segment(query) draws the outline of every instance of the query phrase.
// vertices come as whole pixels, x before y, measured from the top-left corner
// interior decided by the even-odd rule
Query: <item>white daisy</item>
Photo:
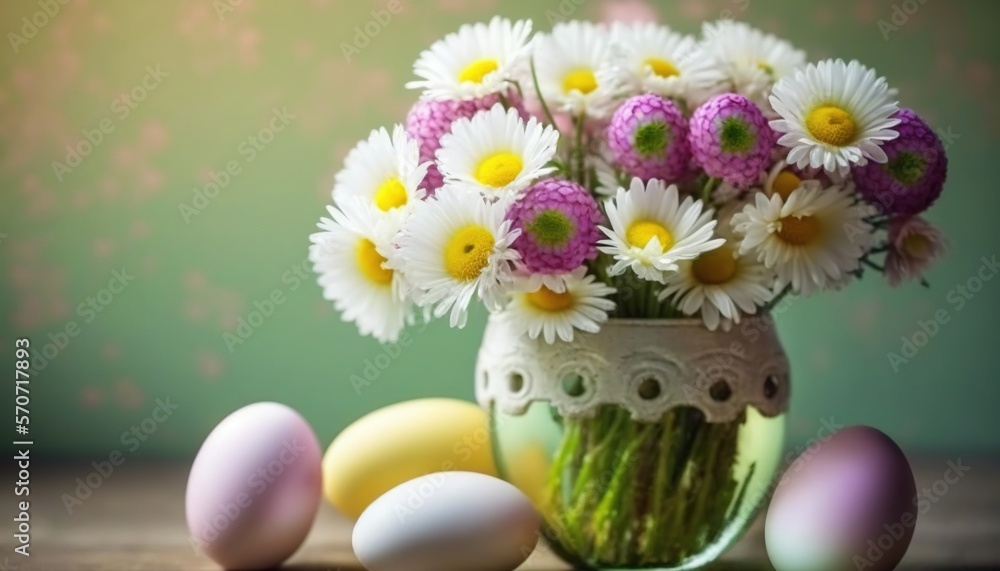
[[[326,299],[331,300],[345,321],[355,322],[362,335],[371,335],[381,342],[394,342],[410,317],[411,302],[405,295],[405,287],[402,276],[385,265],[392,248],[392,241],[398,229],[398,217],[386,217],[371,203],[357,196],[342,198],[338,203],[339,208],[327,206],[331,218],[322,218],[318,226],[322,231],[311,235],[309,255]]]
[[[423,79],[406,83],[407,88],[424,90],[424,95],[435,99],[456,100],[469,100],[508,90],[507,81],[523,78],[531,49],[529,40],[532,24],[530,20],[511,21],[497,16],[488,23],[465,24],[457,32],[449,34],[421,53],[414,66],[414,73]]]
[[[774,82],[792,73],[806,63],[806,55],[788,42],[754,28],[745,23],[728,20],[705,23],[703,27],[703,48],[714,59],[727,80],[732,91],[746,96],[762,107],[766,113],[769,109],[767,97]]]
[[[491,312],[500,309],[507,300],[512,265],[520,256],[509,247],[520,231],[510,229],[511,222],[504,220],[505,206],[501,203],[487,201],[477,193],[471,193],[447,184],[435,193],[434,197],[417,204],[404,226],[402,235],[397,242],[398,252],[389,265],[402,270],[415,289],[413,294],[416,302],[425,307],[433,307],[433,317],[440,317],[449,312],[451,327],[464,327],[467,317],[467,308],[473,295],[478,295]]]
[[[770,101],[775,111],[782,118],[769,123],[774,130],[783,134],[777,142],[790,149],[786,161],[801,168],[808,166],[815,168],[822,167],[827,171],[844,173],[853,165],[864,165],[869,159],[879,163],[887,162],[887,156],[881,148],[882,143],[896,138],[899,133],[892,128],[900,122],[892,116],[899,108],[884,79],[876,76],[874,70],[865,67],[856,61],[845,63],[841,60],[826,60],[797,71],[793,77],[783,78],[774,86]]]
[[[539,89],[547,104],[555,111],[567,112],[574,116],[585,114],[590,117],[603,118],[613,112],[615,99],[621,88],[619,81],[620,71],[613,60],[608,29],[603,26],[581,21],[570,21],[554,25],[550,34],[538,34],[534,53]]]
[[[471,118],[460,119],[453,123],[451,131],[441,138],[441,147],[437,152],[438,165],[446,181],[460,187],[477,190],[490,197],[508,197],[525,188],[538,178],[554,171],[554,167],[546,166],[555,154],[558,142],[558,132],[551,126],[542,126],[533,116],[526,123],[515,109],[506,110],[498,103],[488,110],[478,113]]]
[[[666,272],[677,271],[677,261],[696,258],[701,253],[721,246],[726,240],[712,238],[712,232],[716,224],[711,211],[702,212],[703,203],[688,197],[680,203],[676,185],[666,186],[660,179],[650,179],[647,184],[638,178],[633,178],[629,190],[619,187],[615,197],[604,204],[612,228],[599,227],[609,238],[598,242],[600,251],[614,256],[616,262],[610,269],[611,275],[620,275],[630,268],[642,279],[664,283]]]
[[[407,136],[402,125],[395,125],[391,138],[385,127],[373,130],[367,139],[359,142],[348,154],[344,162],[344,168],[336,174],[333,195],[334,200],[339,202],[343,197],[361,197],[366,202],[373,204],[382,212],[405,210],[424,197],[425,191],[418,188],[424,177],[430,163],[419,164],[419,144]]]
[[[699,312],[707,328],[714,331],[721,326],[725,330],[729,330],[733,324],[739,323],[741,314],[756,314],[757,308],[769,302],[773,297],[774,274],[751,255],[746,254],[740,255],[734,246],[727,242],[719,248],[703,253],[693,260],[679,262],[679,271],[667,277],[666,288],[658,295],[661,301],[673,296],[673,303],[686,315],[692,315]]]
[[[808,295],[827,288],[843,280],[859,267],[859,259],[871,248],[873,236],[871,227],[863,220],[865,207],[855,204],[852,192],[836,186],[824,188],[816,181],[803,181],[799,188],[791,192],[786,202],[779,193],[768,196],[763,192],[755,194],[755,202],[733,217],[734,230],[744,237],[740,247],[740,253],[751,252],[777,275],[776,289],[780,290],[790,283],[793,292]]]
[[[626,80],[630,93],[636,94],[649,92],[668,97],[685,99],[694,106],[705,100],[725,79],[713,58],[702,47],[695,38],[677,33],[664,26],[651,22],[641,22],[627,23],[617,22],[612,25],[611,34],[613,46],[621,51],[622,65],[627,74]]]
[[[608,318],[608,312],[615,308],[615,303],[604,298],[617,290],[596,280],[593,275],[587,275],[586,267],[581,267],[563,276],[564,291],[558,292],[525,278],[518,278],[515,282],[515,290],[512,299],[503,314],[517,330],[533,339],[542,336],[547,343],[553,344],[557,338],[567,342],[573,341],[574,330],[596,333]]]

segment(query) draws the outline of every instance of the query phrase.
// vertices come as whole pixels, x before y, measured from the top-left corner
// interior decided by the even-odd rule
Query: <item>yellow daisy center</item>
[[[657,238],[664,253],[673,246],[674,240],[670,231],[662,225],[654,221],[648,220],[638,220],[630,225],[626,232],[626,240],[633,246],[644,249],[653,237]]]
[[[737,274],[737,263],[732,250],[729,246],[725,245],[699,255],[692,263],[692,271],[695,278],[700,283],[712,285],[727,283]]]
[[[386,258],[379,254],[374,243],[370,240],[366,239],[362,239],[358,244],[355,254],[357,264],[362,275],[372,282],[381,285],[386,285],[392,282],[393,275],[393,271],[382,266],[386,262]]]
[[[459,81],[465,82],[481,83],[484,77],[488,74],[498,69],[499,65],[497,60],[492,58],[482,58],[474,61],[465,67],[459,74]]]
[[[839,107],[830,105],[824,105],[816,108],[809,112],[805,119],[806,126],[811,136],[818,141],[833,146],[844,146],[854,141],[856,134],[856,126],[851,114]]]
[[[406,205],[407,201],[407,195],[405,187],[398,178],[394,177],[384,182],[376,191],[374,198],[375,204],[383,211],[388,211],[394,208]]]
[[[780,239],[789,244],[799,246],[807,245],[813,242],[820,234],[822,228],[819,219],[811,215],[805,216],[793,216],[785,217],[780,220],[781,227],[777,234]]]
[[[555,292],[545,286],[541,286],[539,290],[527,294],[526,298],[531,305],[538,309],[550,312],[559,312],[571,308],[574,304],[574,298],[568,291],[560,293]]]
[[[652,57],[643,62],[650,67],[654,74],[660,77],[666,78],[680,75],[679,70],[670,62],[664,59]]]
[[[926,258],[930,252],[931,248],[931,241],[924,235],[915,233],[911,233],[903,240],[902,249],[903,253],[912,258],[919,259]]]
[[[489,257],[495,244],[494,235],[486,228],[479,225],[469,225],[458,230],[447,243],[444,256],[445,268],[449,275],[458,280],[469,281],[476,279],[489,262]]]
[[[477,181],[484,185],[496,188],[505,186],[513,181],[519,175],[523,168],[523,163],[520,156],[510,152],[504,151],[493,154],[481,161],[477,167],[474,175]]]
[[[587,94],[595,90],[598,86],[594,72],[589,69],[584,68],[571,71],[564,76],[563,83],[563,89],[564,93],[569,93],[573,90],[576,90],[583,94]]]
[[[801,179],[797,175],[790,171],[784,170],[777,175],[772,185],[773,192],[781,196],[784,201],[787,201],[791,193],[799,187],[801,183]]]
[[[774,78],[775,72],[774,68],[770,64],[765,61],[759,61],[757,65],[759,69],[760,69],[770,76]]]

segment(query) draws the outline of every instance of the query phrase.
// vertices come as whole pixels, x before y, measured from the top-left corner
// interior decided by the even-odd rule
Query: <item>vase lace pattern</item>
[[[476,370],[476,395],[480,405],[487,409],[494,406],[505,414],[522,415],[534,401],[550,402],[564,418],[591,418],[602,405],[618,405],[630,412],[633,421],[656,422],[669,410],[683,406],[699,409],[709,423],[728,422],[736,419],[751,405],[767,418],[786,412],[790,390],[788,361],[769,318],[750,319],[728,331],[707,331],[698,320],[611,320],[596,334],[578,333],[572,342],[548,343],[512,333],[506,319],[499,315],[492,317],[479,352]]]

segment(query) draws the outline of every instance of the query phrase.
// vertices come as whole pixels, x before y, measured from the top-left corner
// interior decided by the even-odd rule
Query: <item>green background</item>
[[[1000,111],[997,107],[1000,3],[731,0],[667,2],[400,0],[402,8],[348,61],[342,50],[387,2],[335,0],[288,2],[187,0],[158,2],[72,0],[25,42],[0,48],[1,183],[0,256],[3,260],[0,361],[13,370],[14,339],[29,336],[37,352],[71,321],[80,331],[31,381],[31,432],[38,453],[98,459],[121,447],[120,434],[149,415],[159,397],[180,406],[134,454],[186,457],[225,414],[256,400],[279,400],[301,411],[325,443],[357,416],[392,402],[427,396],[472,397],[471,374],[486,315],[476,311],[464,331],[439,323],[411,333],[409,344],[358,394],[348,379],[386,349],[356,334],[322,299],[314,279],[294,277],[346,150],[375,127],[400,121],[416,95],[402,87],[420,50],[462,23],[487,19],[493,13],[534,19],[538,29],[550,28],[546,13],[600,19],[650,11],[680,31],[697,32],[699,21],[729,14],[789,39],[815,58],[856,58],[877,69],[936,128],[949,133],[950,178],[945,193],[928,217],[949,235],[953,253],[928,276],[932,286],[891,289],[876,277],[839,293],[796,301],[777,318],[794,370],[790,441],[801,444],[826,424],[870,424],[885,430],[908,450],[1000,450],[998,319],[1000,280],[989,281],[960,310],[946,297],[1000,249],[996,173]],[[939,309],[951,319],[896,373],[887,356]],[[244,343],[228,349],[223,336],[276,288],[284,299]],[[107,118],[114,127],[78,166],[58,180],[51,163],[66,160],[66,148]],[[88,323],[76,307],[108,285],[114,270],[124,268],[136,278]],[[232,160],[240,172],[186,222],[180,207]],[[125,118],[117,98],[142,82],[148,65],[168,73]],[[0,3],[2,31],[17,33],[40,6],[33,0]],[[267,126],[276,107],[296,116],[250,159],[245,140]],[[877,21],[891,22],[896,4],[900,26],[884,35]],[[902,22],[902,7],[919,8]]]

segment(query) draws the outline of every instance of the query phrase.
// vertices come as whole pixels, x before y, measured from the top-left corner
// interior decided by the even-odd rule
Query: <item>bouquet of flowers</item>
[[[469,305],[475,297],[516,333],[551,344],[569,342],[580,332],[597,333],[610,317],[655,318],[698,316],[709,330],[729,330],[747,316],[766,312],[784,297],[841,288],[870,271],[883,272],[891,285],[921,276],[944,249],[943,235],[919,216],[940,196],[948,163],[939,137],[915,111],[900,107],[888,82],[857,61],[829,60],[813,63],[787,42],[732,20],[707,23],[698,39],[653,23],[598,25],[572,20],[533,36],[531,22],[498,19],[466,26],[436,42],[417,59],[409,87],[422,92],[402,124],[376,130],[350,152],[336,180],[329,218],[322,218],[309,251],[325,295],[364,334],[392,342],[408,322],[447,316],[452,327],[464,327]],[[592,418],[561,418],[563,437],[550,463],[541,505],[563,548],[591,566],[647,566],[690,561],[724,541],[745,501],[756,507],[760,494],[750,490],[755,467],[737,473],[739,433],[749,417],[745,412],[732,421],[709,423],[696,407],[673,407],[656,422],[635,423],[624,408],[606,405]]]
[[[609,317],[661,318],[699,315],[709,329],[729,328],[744,316],[763,312],[787,294],[808,295],[845,286],[868,271],[884,272],[890,284],[918,278],[944,248],[942,234],[919,216],[941,193],[948,165],[940,139],[918,114],[897,104],[895,91],[871,69],[855,61],[829,60],[813,63],[789,43],[732,20],[705,24],[700,39],[651,23],[600,25],[577,21],[556,24],[550,33],[532,34],[532,22],[495,18],[489,22],[462,26],[419,55],[409,87],[422,93],[401,125],[375,130],[349,153],[335,183],[329,218],[322,218],[309,251],[326,298],[364,334],[392,342],[413,319],[448,316],[452,327],[463,327],[472,298],[516,323],[525,335],[552,343],[572,340],[575,331],[596,332]]]

